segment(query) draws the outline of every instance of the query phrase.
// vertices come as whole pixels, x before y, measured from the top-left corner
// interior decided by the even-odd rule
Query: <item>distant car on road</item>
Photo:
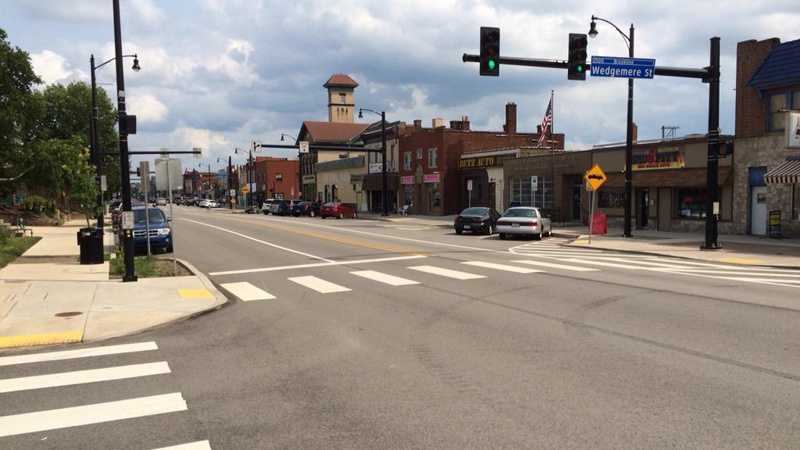
[[[299,201],[301,202],[295,202],[292,209],[292,214],[294,217],[305,216],[314,217],[319,216],[320,208],[321,206],[319,202]]]
[[[152,251],[160,251],[170,253],[173,251],[173,244],[170,225],[168,220],[161,209],[157,208],[141,206],[133,208],[134,220],[133,236],[134,240],[134,246],[136,251],[146,251],[147,246],[148,214],[149,216],[149,226],[150,246]]]
[[[454,220],[454,228],[456,233],[460,235],[465,231],[470,231],[478,235],[478,233],[491,235],[495,232],[496,222],[500,215],[497,211],[492,208],[486,207],[471,207],[462,211]]]
[[[264,201],[261,206],[261,211],[266,215],[270,214],[271,212],[271,207],[272,205],[275,201],[276,200],[271,198],[264,200]]]
[[[167,204],[167,199],[165,198],[157,198],[156,203],[155,201],[156,206],[166,206]]]
[[[551,220],[542,216],[539,210],[533,207],[512,207],[505,211],[501,217],[497,220],[497,229],[500,239],[504,239],[510,235],[529,235],[540,240],[544,236],[550,236],[552,232]]]
[[[281,216],[291,215],[291,201],[287,200],[278,199],[273,202],[270,207],[270,211],[272,215]]]
[[[198,202],[198,206],[200,207],[207,208],[213,208],[217,207],[216,203],[214,200],[210,199],[203,199]]]
[[[335,217],[339,219],[346,218],[356,218],[356,211],[354,205],[338,202],[330,202],[322,205],[320,209],[320,216],[323,220],[327,217]]]

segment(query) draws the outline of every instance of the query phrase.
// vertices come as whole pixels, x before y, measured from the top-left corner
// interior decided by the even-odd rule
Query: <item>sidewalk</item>
[[[566,237],[570,236],[575,239],[569,246],[651,254],[699,260],[711,262],[800,269],[800,239],[772,239],[764,237],[744,235],[720,235],[718,240],[723,249],[715,250],[700,250],[700,246],[704,243],[704,235],[700,233],[661,232],[649,230],[633,230],[633,238],[622,238],[622,229],[609,229],[608,235],[593,235],[591,245],[588,240],[588,230],[584,227],[570,227],[554,230],[554,234]]]
[[[0,270],[0,349],[35,345],[58,344],[96,340],[136,333],[157,326],[187,318],[218,308],[228,301],[205,276],[188,263],[179,261],[195,275],[182,277],[140,278],[138,282],[128,283],[109,279],[109,264],[79,265],[76,234],[80,226],[34,227],[34,235],[43,238],[13,263]],[[106,238],[114,239],[111,233],[106,233]]]
[[[456,215],[437,216],[423,215],[412,215],[402,216],[395,214],[384,216],[374,213],[359,213],[357,219],[382,221],[405,225],[431,226],[448,228],[452,228]]]

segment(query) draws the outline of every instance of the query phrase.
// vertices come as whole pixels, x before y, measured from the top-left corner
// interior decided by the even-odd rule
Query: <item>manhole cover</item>
[[[78,312],[72,311],[74,312],[63,312],[55,314],[56,317],[71,317],[79,315],[83,314],[81,313],[83,312]]]

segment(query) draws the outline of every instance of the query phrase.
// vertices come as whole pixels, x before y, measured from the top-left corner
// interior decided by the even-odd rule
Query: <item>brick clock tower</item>
[[[323,86],[328,90],[328,98],[329,122],[344,123],[354,123],[354,90],[359,84],[346,74],[333,74],[326,82]]]

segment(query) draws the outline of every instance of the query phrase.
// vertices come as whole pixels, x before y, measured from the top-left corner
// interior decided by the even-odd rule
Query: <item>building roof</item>
[[[800,53],[800,39],[781,44],[775,47],[770,53],[749,81],[748,85],[759,90],[796,85],[800,85]]]
[[[326,82],[323,87],[327,88],[332,87],[347,87],[354,88],[358,86],[358,83],[346,74],[338,73],[340,74],[333,74]]]
[[[300,136],[307,134],[310,142],[319,143],[347,143],[366,129],[370,124],[352,123],[322,122],[312,121],[304,121],[300,132]]]

